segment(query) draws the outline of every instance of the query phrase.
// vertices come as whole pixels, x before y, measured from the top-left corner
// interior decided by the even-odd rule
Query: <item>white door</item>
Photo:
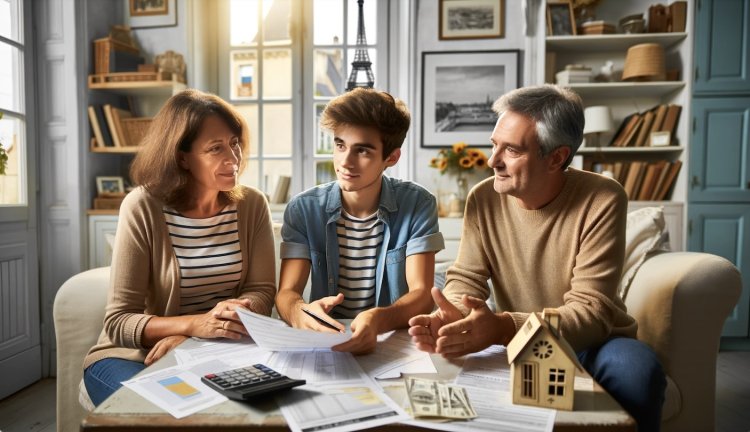
[[[35,172],[34,130],[30,113],[32,105],[26,102],[33,100],[32,85],[31,21],[28,7],[30,3],[19,0],[0,0],[0,91],[0,143],[2,147],[0,155],[0,214],[0,370],[3,378],[0,382],[0,399],[5,397],[40,379],[42,374],[42,358],[40,340],[39,296]]]

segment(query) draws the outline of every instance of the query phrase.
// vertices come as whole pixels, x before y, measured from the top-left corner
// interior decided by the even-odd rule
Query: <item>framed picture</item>
[[[504,38],[504,0],[440,0],[439,15],[439,40],[464,39],[495,38]]]
[[[99,196],[125,194],[124,182],[123,177],[115,176],[109,177],[97,176],[96,179],[97,192]]]
[[[422,59],[421,117],[422,121],[421,146],[429,148],[449,146],[456,142],[461,141],[473,146],[490,146],[489,138],[497,119],[497,115],[492,109],[492,105],[497,98],[509,91],[517,88],[519,81],[519,50],[514,50],[503,51],[423,52]]]
[[[576,27],[572,4],[570,1],[550,0],[547,3],[546,19],[547,17],[547,34],[551,36],[576,35]]]
[[[177,21],[176,0],[126,0],[125,2],[126,12],[125,10],[126,23],[129,27],[134,28],[161,27],[172,26],[177,26]]]

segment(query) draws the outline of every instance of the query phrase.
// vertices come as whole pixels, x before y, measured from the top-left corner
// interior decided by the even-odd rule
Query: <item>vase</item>
[[[452,195],[448,217],[462,217],[466,203],[466,199],[468,195],[468,183],[467,179],[459,175],[457,179],[457,188],[456,193]]]

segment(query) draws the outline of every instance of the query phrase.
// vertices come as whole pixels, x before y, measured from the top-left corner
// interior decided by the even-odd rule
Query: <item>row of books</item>
[[[655,162],[635,161],[596,164],[591,168],[595,171],[600,172],[609,171],[613,176],[624,188],[630,200],[658,201],[669,199],[670,192],[673,188],[682,165],[682,162],[678,160],[673,162],[663,160]]]
[[[132,114],[129,110],[120,109],[109,104],[103,105],[90,105],[88,108],[88,115],[96,147],[122,147],[138,145],[137,138],[130,135],[130,128],[126,126],[125,120],[134,118]]]
[[[634,113],[626,117],[613,137],[610,145],[617,147],[639,147],[652,145],[650,139],[653,132],[669,132],[669,139],[664,145],[670,145],[674,137],[681,111],[681,105],[673,104],[662,104],[642,113]]]

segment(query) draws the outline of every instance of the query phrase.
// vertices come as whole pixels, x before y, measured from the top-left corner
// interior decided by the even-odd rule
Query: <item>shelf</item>
[[[186,84],[174,79],[170,80],[134,81],[104,82],[89,82],[89,89],[96,90],[105,90],[129,96],[163,96],[167,97],[172,95],[187,88]]]
[[[123,154],[136,154],[140,148],[137,146],[129,146],[127,147],[90,147],[90,152],[97,153]]]
[[[610,154],[639,154],[662,153],[678,153],[683,151],[685,147],[679,146],[665,146],[663,147],[580,147],[576,154],[581,155]]]
[[[573,90],[583,98],[590,97],[660,97],[681,89],[686,85],[681,81],[665,81],[663,82],[622,82],[600,83],[568,84],[567,87]]]
[[[85,212],[90,216],[118,216],[119,214],[119,209],[89,209]]]
[[[575,52],[621,51],[625,51],[630,47],[637,44],[646,43],[657,43],[661,45],[666,49],[677,44],[687,37],[687,33],[682,32],[678,33],[663,33],[621,34],[595,35],[569,36],[551,36],[546,38],[547,50],[555,51],[560,50]]]

